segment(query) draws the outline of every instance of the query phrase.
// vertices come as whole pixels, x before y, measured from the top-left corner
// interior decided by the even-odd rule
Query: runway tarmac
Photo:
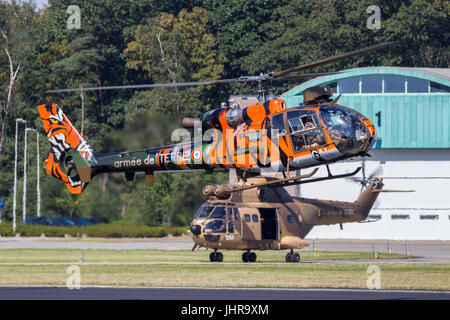
[[[0,300],[117,300],[200,300],[250,300],[254,301],[275,300],[393,300],[450,300],[450,291],[404,290],[381,290],[314,288],[299,289],[295,288],[229,288],[217,287],[211,288],[175,287],[171,288],[165,287],[139,287],[135,288],[125,287],[89,287],[78,289],[69,289],[65,287],[0,287]]]

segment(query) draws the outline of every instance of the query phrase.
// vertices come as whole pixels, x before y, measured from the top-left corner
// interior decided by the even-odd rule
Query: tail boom
[[[64,182],[72,194],[80,194],[95,175],[110,172],[125,172],[127,180],[133,180],[135,172],[145,172],[147,176],[146,180],[148,185],[153,185],[153,171],[159,171],[213,169],[210,165],[205,163],[203,156],[206,151],[207,146],[199,142],[190,142],[157,148],[132,151],[101,154],[94,154],[93,150],[75,128],[67,117],[57,105],[50,102],[44,105],[39,105],[38,110],[51,146],[50,154],[44,163],[44,167],[47,173]],[[76,167],[76,174],[70,174]]]

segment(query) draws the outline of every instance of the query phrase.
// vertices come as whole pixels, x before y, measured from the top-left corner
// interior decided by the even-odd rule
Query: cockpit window
[[[314,129],[320,127],[320,123],[315,112],[311,110],[301,110],[299,111],[294,111],[288,112],[288,119],[289,127],[292,133],[305,130],[309,130]]]
[[[240,217],[239,212],[237,208],[233,208],[234,215],[234,219],[237,221],[241,220],[240,219]]]
[[[293,132],[302,131],[304,128],[301,120],[299,119],[301,118],[297,118],[289,120],[289,124],[291,132]]]
[[[227,220],[229,221],[233,221],[233,208],[229,207],[227,207]]]
[[[294,149],[294,151],[298,151],[305,148],[306,146],[305,138],[303,134],[298,132],[291,135],[292,142]]]
[[[225,207],[223,206],[216,206],[214,210],[209,217],[211,219],[216,218],[221,219],[225,219]]]
[[[283,113],[279,114],[277,114],[272,117],[272,128],[274,136],[275,137],[283,136],[286,135],[286,130],[284,124]]]
[[[282,114],[277,114],[272,117],[272,128],[281,130],[284,129],[284,125],[283,114],[281,113]]]
[[[312,148],[318,147],[318,146],[326,144],[326,139],[324,135],[322,130],[313,130],[311,131],[306,131],[304,137],[305,137],[306,145],[310,146]]]
[[[367,128],[360,118],[358,114],[344,108],[333,106],[324,106],[320,108],[320,114],[323,122],[334,144],[335,144],[339,151],[345,154],[353,153],[359,150],[367,141],[369,137]]]
[[[307,130],[309,129],[313,129],[318,126],[317,125],[315,121],[313,120],[313,116],[305,116],[301,118],[303,125],[306,131]]]
[[[316,113],[312,110],[296,110],[288,112],[288,120],[290,132],[291,139],[294,151],[297,152],[303,149],[311,148],[315,148],[322,145],[326,144],[326,139],[322,129]]]
[[[205,206],[205,204],[204,204],[200,206],[196,213],[194,217],[194,219],[199,217],[199,216],[203,210]]]
[[[209,206],[205,203],[200,207],[195,216],[195,218],[207,218],[210,214],[214,207]]]
[[[225,207],[223,204],[218,206],[210,206],[206,203],[204,203],[198,210],[194,217],[195,218],[210,218],[225,219]]]
[[[239,217],[238,208],[234,207],[231,207],[229,203],[227,206],[227,219],[228,221],[239,220]],[[230,204],[233,205],[235,204]]]
[[[211,229],[213,233],[225,233],[226,229],[226,226],[224,220],[213,220],[205,225],[204,230],[209,229]]]

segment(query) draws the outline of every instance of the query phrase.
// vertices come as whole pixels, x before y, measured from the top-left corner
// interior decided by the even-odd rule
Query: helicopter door
[[[261,219],[261,230],[262,240],[278,240],[279,238],[278,217],[277,213],[276,208],[259,208],[260,215]]]
[[[289,146],[287,141],[288,137],[285,123],[284,118],[285,113],[275,114],[272,118],[271,130],[271,138],[275,148],[280,148],[275,153],[273,149],[270,154],[270,160],[272,163],[276,163],[280,161],[282,157],[286,157],[292,153]]]
[[[226,240],[235,240],[235,233],[239,231],[241,227],[241,223],[240,221],[238,209],[229,205],[227,207],[226,223],[227,225]]]
[[[307,149],[314,149],[326,145],[326,139],[319,120],[315,111],[313,110],[295,110],[287,113],[287,117],[289,129],[289,134],[291,138],[291,142],[294,153],[301,152]]]
[[[242,225],[241,226],[242,230],[241,235],[243,240],[261,240],[261,225],[260,216],[258,210],[250,208],[242,208],[240,213]]]

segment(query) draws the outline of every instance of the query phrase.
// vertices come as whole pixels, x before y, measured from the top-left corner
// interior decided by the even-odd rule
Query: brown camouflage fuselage
[[[358,222],[366,220],[371,209],[383,186],[382,182],[375,179],[363,192],[355,202],[344,202],[314,199],[298,198],[290,196],[284,188],[255,188],[242,191],[233,192],[229,199],[223,200],[212,197],[203,205],[204,210],[198,212],[191,223],[192,236],[197,246],[215,249],[244,250],[267,250],[300,249],[309,245],[305,238],[314,226]],[[251,178],[246,183],[250,184],[260,182],[266,178]],[[225,209],[225,215],[221,216],[215,210],[222,205]],[[204,211],[210,211],[208,216],[201,216]],[[215,222],[223,219],[224,229],[220,223]]]

